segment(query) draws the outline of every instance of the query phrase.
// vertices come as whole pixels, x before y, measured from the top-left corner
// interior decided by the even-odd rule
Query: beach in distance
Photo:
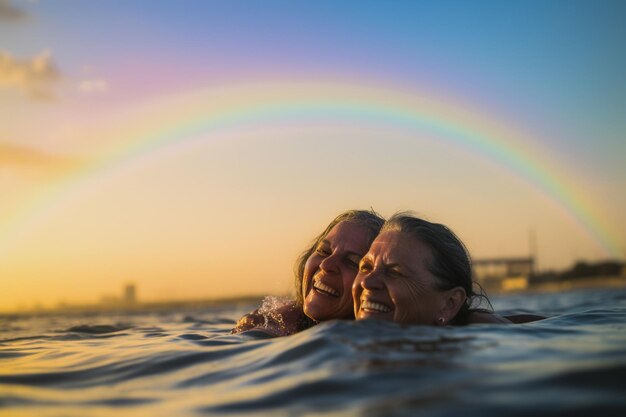
[[[472,416],[497,415],[587,416],[591,412],[602,412],[603,416],[623,416],[626,410],[626,287],[535,293],[522,292],[491,297],[495,310],[502,314],[528,313],[545,314],[549,319],[513,326],[481,325],[442,328],[377,322],[329,321],[289,337],[271,338],[254,331],[233,335],[229,333],[238,317],[257,305],[253,299],[243,302],[101,311],[19,315],[5,315],[0,318],[0,416],[100,416],[122,414],[127,416],[284,415],[446,416],[461,413]]]

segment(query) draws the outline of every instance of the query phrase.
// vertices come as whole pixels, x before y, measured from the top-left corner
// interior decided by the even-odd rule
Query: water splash
[[[266,296],[263,300],[261,306],[256,310],[244,316],[238,322],[232,333],[238,333],[250,330],[260,330],[275,336],[283,336],[295,333],[301,329],[301,325],[304,315],[301,308],[299,308],[294,300],[288,297],[274,296]]]
[[[284,327],[286,326],[282,312],[287,309],[295,309],[295,302],[292,298],[277,296],[266,296],[263,300],[261,305],[258,311],[265,319],[264,323],[266,327],[273,322],[279,324]]]

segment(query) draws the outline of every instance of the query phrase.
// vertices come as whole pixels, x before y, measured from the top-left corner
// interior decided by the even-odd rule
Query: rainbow
[[[549,197],[592,238],[605,255],[619,257],[621,253],[617,238],[601,220],[602,216],[598,209],[577,192],[574,184],[569,183],[566,175],[560,173],[555,161],[544,160],[538,150],[536,140],[480,114],[467,111],[467,106],[456,105],[451,101],[374,87],[327,83],[270,83],[261,85],[243,85],[215,88],[164,98],[158,102],[142,107],[114,123],[115,127],[102,133],[103,137],[113,138],[114,145],[102,150],[88,164],[60,180],[46,191],[24,205],[16,215],[0,224],[0,254],[13,238],[23,233],[57,203],[93,179],[133,164],[157,151],[209,139],[215,134],[230,129],[304,123],[344,123],[360,126],[373,126],[431,133],[455,146],[461,147],[495,162],[540,190]]]

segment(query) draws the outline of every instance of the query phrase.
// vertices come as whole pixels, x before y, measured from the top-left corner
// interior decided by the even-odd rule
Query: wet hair
[[[469,316],[473,312],[492,312],[491,305],[482,288],[472,280],[472,268],[470,256],[465,246],[452,230],[443,224],[433,223],[406,212],[401,212],[395,214],[387,220],[381,231],[396,231],[407,234],[429,247],[432,253],[432,260],[425,265],[435,278],[435,289],[439,291],[445,291],[461,286],[465,291],[467,297],[456,316],[449,323],[459,325],[466,324]],[[490,309],[480,308],[484,300],[489,305]]]
[[[364,226],[370,231],[368,238],[368,245],[371,244],[380,231],[385,222],[384,218],[372,209],[368,210],[351,210],[341,213],[331,221],[323,232],[314,239],[312,243],[299,257],[296,262],[294,267],[295,279],[296,304],[301,307],[304,301],[302,292],[303,278],[305,265],[310,256],[314,253],[321,241],[323,241],[334,227],[341,222],[348,222]]]

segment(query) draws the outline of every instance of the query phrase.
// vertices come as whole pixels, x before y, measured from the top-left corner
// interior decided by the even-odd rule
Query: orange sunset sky
[[[193,299],[256,294],[288,294],[292,287],[292,262],[337,213],[352,208],[373,208],[385,216],[407,209],[451,227],[466,243],[473,257],[528,256],[533,235],[539,270],[568,267],[578,260],[625,259],[626,165],[626,87],[625,8],[622,2],[484,2],[479,5],[439,2],[160,2],[0,1],[0,311],[98,301],[104,295],[119,295],[125,283],[134,282],[142,301]]]

